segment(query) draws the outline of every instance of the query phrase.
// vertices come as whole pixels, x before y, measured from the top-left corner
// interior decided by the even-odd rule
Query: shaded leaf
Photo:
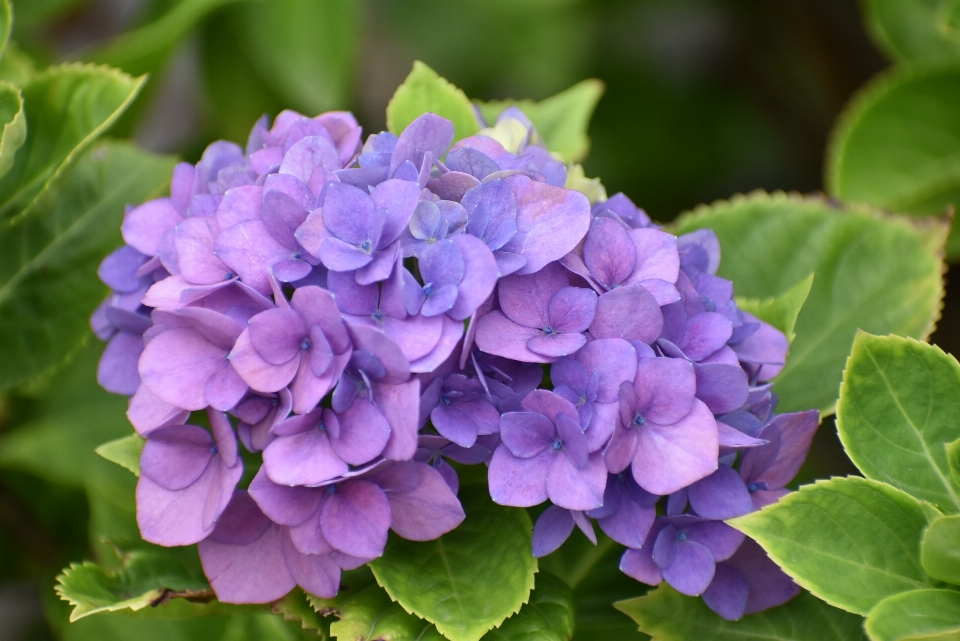
[[[84,618],[66,626],[63,635],[64,641],[170,641],[295,641],[324,639],[312,630],[300,630],[297,623],[284,621],[281,617],[268,613],[227,616],[223,614],[204,616],[196,618],[174,620],[162,619],[145,619],[142,614],[153,610],[145,608],[132,615],[127,615],[125,610],[119,613],[103,613]],[[177,601],[162,607],[169,607],[185,601]]]
[[[0,221],[9,220],[24,209],[51,178],[71,164],[86,148],[114,122],[133,100],[144,82],[143,78],[133,78],[114,69],[89,65],[70,64],[53,67],[35,76],[22,89],[28,127],[26,140],[16,154],[13,166],[0,180]]]
[[[234,9],[245,21],[241,43],[263,80],[273,88],[287,106],[305,111],[310,117],[323,110],[346,108],[349,102],[351,83],[360,39],[359,34],[362,5],[352,0],[271,0],[251,3]]]
[[[825,412],[834,406],[845,361],[858,328],[877,334],[894,333],[922,338],[929,334],[938,315],[942,294],[940,250],[946,229],[939,222],[916,226],[909,218],[880,217],[866,210],[840,210],[819,199],[759,192],[700,207],[681,218],[676,226],[680,234],[708,226],[716,231],[724,251],[718,274],[733,281],[737,295],[761,299],[779,295],[812,273],[816,274],[810,293],[796,321],[796,335],[784,368],[776,380],[774,389],[780,396],[779,411],[788,412],[817,408]]]
[[[210,600],[213,594],[200,568],[194,547],[159,551],[135,551],[126,553],[121,571],[109,573],[94,563],[73,564],[58,577],[56,589],[58,595],[75,607],[70,616],[70,621],[101,612],[109,612],[126,609],[136,611],[161,601],[168,592],[180,593]]]
[[[15,42],[11,41],[7,44],[6,52],[0,60],[0,81],[6,81],[15,86],[20,87],[27,83],[37,72],[36,65],[32,59],[17,46]]]
[[[654,641],[685,641],[693,639],[709,639],[713,641],[741,641],[746,638],[767,641],[854,641],[865,639],[861,626],[862,618],[832,607],[805,592],[782,606],[744,617],[738,621],[727,621],[712,611],[701,599],[682,595],[668,585],[664,584],[643,597],[619,602],[614,605],[635,620],[642,631],[652,636]]]
[[[146,25],[126,32],[105,45],[82,56],[85,60],[120,68],[133,75],[157,71],[169,57],[174,47],[183,39],[186,34],[211,12],[221,6],[242,0],[181,0],[162,16]]]
[[[960,171],[958,162],[960,123],[955,117],[954,106],[960,98],[960,65],[926,69],[901,68],[879,77],[860,92],[841,117],[830,145],[826,175],[826,183],[830,192],[848,202],[861,202],[898,212],[920,215],[941,215],[948,207],[960,205]],[[954,257],[960,252],[960,237],[953,231],[947,245],[948,256]]]
[[[866,23],[874,39],[891,58],[908,62],[960,59],[960,33],[948,23],[951,0],[865,0],[861,3]]]
[[[524,510],[499,506],[491,502],[485,487],[472,487],[460,491],[467,518],[460,526],[434,541],[414,542],[391,535],[383,556],[370,563],[378,583],[406,610],[434,623],[442,634],[453,641],[475,641],[517,611],[528,600],[538,563],[532,556],[532,523]]]
[[[4,341],[0,347],[0,389],[5,389],[29,379],[59,364],[88,334],[88,317],[107,292],[95,272],[101,260],[110,250],[121,244],[119,229],[125,205],[139,203],[161,193],[169,179],[174,159],[155,156],[124,143],[105,143],[93,149],[49,188],[11,225],[0,231],[0,335],[20,337],[15,341]]]
[[[924,534],[921,544],[921,561],[926,572],[934,578],[956,585],[960,585],[960,516],[944,516],[931,523]]]
[[[475,134],[480,128],[471,103],[462,90],[440,76],[423,62],[415,61],[411,72],[395,92],[387,107],[387,124],[389,131],[399,135],[408,124],[425,112],[435,113],[452,121],[455,131],[454,141]]]
[[[960,507],[960,484],[952,477],[943,443],[954,440],[960,433],[960,364],[938,347],[900,336],[881,337],[859,332],[845,371],[837,413],[837,426],[840,438],[850,458],[867,477],[888,483],[922,500],[930,502],[949,512],[957,512]]]
[[[814,273],[810,275],[779,296],[762,299],[737,298],[737,303],[741,309],[768,323],[783,332],[791,343],[796,336],[795,327],[797,318],[810,293],[814,278]]]
[[[869,615],[865,623],[865,628],[873,641],[897,641],[908,639],[912,641],[949,641],[957,638],[960,633],[960,592],[950,590],[924,589],[894,595],[881,602]]]
[[[919,501],[909,495],[883,483],[857,477],[849,477],[817,482],[803,487],[760,511],[730,520],[729,524],[757,540],[771,558],[800,585],[830,604],[864,616],[878,603],[890,595],[929,586],[919,559],[919,542],[927,522]]]
[[[20,90],[7,82],[0,82],[0,122],[3,126],[0,132],[0,178],[13,166],[15,152],[22,146],[26,136],[26,121],[23,108],[23,98]]]
[[[139,458],[146,440],[138,434],[134,433],[122,438],[104,443],[96,448],[95,452],[102,457],[127,469],[139,477],[140,471]]]
[[[286,621],[299,622],[301,629],[316,631],[317,636],[325,639],[329,637],[330,622],[319,614],[310,604],[309,598],[300,587],[296,587],[283,598],[272,605],[273,613],[282,615]]]
[[[502,625],[483,636],[483,641],[567,641],[572,638],[574,631],[574,611],[572,591],[565,583],[551,574],[541,572],[536,575],[536,584],[528,602],[517,613],[506,620]]]
[[[553,152],[560,154],[563,160],[569,163],[584,160],[589,150],[590,142],[587,132],[591,116],[604,90],[604,83],[595,79],[587,79],[566,90],[539,102],[528,100],[512,100],[484,102],[477,103],[485,119],[491,125],[495,122],[498,115],[508,106],[518,106],[533,122],[548,148]]]
[[[12,12],[9,0],[0,0],[0,58],[2,58],[8,44],[12,28]]]

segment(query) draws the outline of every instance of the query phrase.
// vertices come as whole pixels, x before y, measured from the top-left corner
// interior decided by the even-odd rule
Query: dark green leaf
[[[509,106],[518,106],[532,121],[549,149],[558,154],[567,162],[583,161],[589,150],[590,142],[586,132],[593,112],[604,90],[603,82],[595,79],[585,80],[562,92],[539,102],[528,100],[517,100],[495,101],[478,104],[487,122],[492,125],[500,113]]]
[[[921,544],[921,561],[926,572],[934,578],[956,585],[960,585],[960,516],[944,516],[931,523],[924,534]]]
[[[532,523],[524,510],[492,504],[484,486],[460,491],[467,517],[458,528],[434,541],[414,542],[391,536],[383,556],[370,564],[379,584],[406,610],[434,623],[442,634],[453,641],[475,641],[516,612],[526,603],[533,585],[537,564],[531,553]]]
[[[680,219],[676,228],[682,233],[709,226],[717,232],[724,253],[718,274],[733,281],[737,295],[761,299],[779,295],[813,273],[817,275],[796,323],[796,338],[774,389],[780,396],[779,411],[830,410],[834,406],[845,361],[858,328],[877,334],[894,333],[922,338],[929,334],[938,315],[942,293],[940,252],[945,230],[941,224],[917,225],[909,218],[881,217],[867,211],[841,211],[822,200],[777,194],[758,193],[701,207]]]
[[[277,616],[269,613],[235,616],[206,616],[184,620],[143,619],[144,608],[134,615],[119,613],[104,613],[87,617],[66,626],[63,635],[64,641],[287,641],[314,641],[327,638],[308,630],[299,630],[296,622],[288,622]],[[173,606],[174,602],[163,607]]]
[[[955,65],[945,68],[925,69],[904,68],[882,76],[866,87],[847,109],[833,137],[828,156],[826,182],[831,193],[849,202],[862,202],[894,211],[920,215],[941,215],[948,207],[960,205],[960,177],[957,161],[960,121],[955,116],[954,106],[960,98],[960,67]],[[960,252],[960,237],[953,231],[947,246],[948,255],[955,256]]]
[[[22,146],[26,136],[26,121],[23,108],[23,99],[20,90],[7,82],[0,82],[0,122],[3,126],[0,132],[0,178],[13,166],[15,152]]]
[[[329,109],[342,109],[348,106],[357,50],[360,42],[359,32],[362,6],[354,0],[271,0],[247,4],[235,10],[245,16],[242,45],[247,49],[250,58],[262,77],[290,107],[312,114]]]
[[[832,607],[805,592],[779,608],[745,616],[738,621],[727,621],[711,611],[702,599],[684,596],[666,584],[643,597],[616,603],[616,607],[634,619],[642,631],[652,636],[654,641],[685,641],[697,639],[709,639],[713,641],[740,641],[747,639],[763,641],[866,641],[862,629],[862,618]]]
[[[878,44],[892,58],[904,61],[924,61],[955,60],[960,58],[960,33],[948,23],[951,0],[864,0],[863,5],[867,25]]]
[[[8,0],[0,0],[0,58],[2,58],[8,44],[12,27],[12,13],[10,4]]]
[[[104,443],[96,448],[95,452],[102,457],[127,469],[139,477],[140,471],[139,460],[145,441],[139,434],[135,433],[125,437]]]
[[[209,13],[223,5],[243,0],[181,0],[162,16],[154,21],[139,28],[126,32],[101,48],[83,55],[84,59],[114,67],[118,67],[131,74],[138,75],[146,73],[154,73],[160,69],[176,45]]]
[[[775,327],[784,333],[792,344],[796,336],[795,329],[796,321],[803,306],[809,295],[814,279],[814,273],[809,276],[779,296],[762,299],[737,298],[737,302],[740,308]]]
[[[865,625],[867,631],[873,641],[955,641],[960,635],[960,592],[949,590],[926,589],[896,594],[882,601],[868,616]]]
[[[329,620],[319,614],[311,605],[306,594],[298,587],[296,587],[282,599],[274,603],[272,607],[274,613],[282,615],[286,621],[299,622],[302,629],[315,631],[318,636],[325,639],[329,637],[329,630],[330,624]]]
[[[864,616],[884,598],[899,592],[929,587],[919,557],[919,542],[927,522],[919,501],[909,495],[886,484],[857,477],[847,477],[808,485],[759,511],[728,521],[731,525],[757,540],[773,560],[800,585],[830,604]]]
[[[422,639],[443,640],[433,624],[405,611],[399,604],[392,602],[384,590],[375,584],[356,593],[348,595],[340,601],[338,611],[338,620],[330,625],[330,633],[334,638],[353,641],[372,641],[382,639],[392,641],[413,641]]]
[[[69,618],[74,621],[83,617],[101,612],[109,612],[126,609],[136,611],[161,601],[168,592],[212,599],[212,592],[197,562],[181,558],[191,553],[195,558],[196,552],[192,547],[172,550],[154,551],[135,551],[126,554],[122,569],[115,573],[109,573],[99,566],[90,562],[70,565],[57,579],[56,591],[61,598],[75,607]]]
[[[397,89],[387,107],[387,123],[389,131],[399,135],[408,124],[425,112],[433,112],[452,121],[455,129],[454,141],[475,134],[480,129],[470,101],[462,91],[420,61],[416,61],[411,72]]]
[[[626,615],[614,608],[612,604],[616,601],[638,596],[647,591],[648,586],[637,582],[620,571],[619,564],[624,548],[600,532],[596,547],[577,531],[555,552],[538,560],[541,572],[550,572],[562,578],[573,590],[577,641],[606,641],[612,639],[619,641],[639,641],[646,638]]]
[[[59,364],[88,334],[88,316],[107,292],[96,276],[97,267],[104,256],[121,243],[119,229],[125,205],[139,203],[160,193],[168,182],[173,163],[171,158],[154,156],[127,144],[106,143],[93,149],[49,188],[11,225],[0,231],[0,335],[19,337],[0,344],[0,390],[25,381]]]
[[[49,180],[76,160],[90,143],[107,129],[133,100],[143,83],[143,78],[135,79],[116,70],[89,65],[72,64],[53,67],[35,76],[22,88],[28,129],[26,140],[16,154],[13,166],[0,180],[0,221],[8,221],[26,208]]]
[[[922,500],[930,502],[949,512],[960,511],[960,486],[951,475],[944,443],[960,437],[960,366],[955,359],[935,346],[896,336],[882,337],[859,332],[846,368],[838,407],[837,426],[840,438],[850,458],[866,476],[892,485]]]
[[[521,608],[520,612],[507,619],[500,627],[490,631],[483,637],[483,641],[567,641],[573,637],[574,628],[573,596],[571,590],[564,582],[550,574],[539,572],[536,577],[536,584],[529,601]]]

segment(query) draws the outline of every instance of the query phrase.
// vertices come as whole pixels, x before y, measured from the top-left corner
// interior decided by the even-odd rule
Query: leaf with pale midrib
[[[919,558],[919,542],[927,522],[920,502],[909,495],[886,484],[858,477],[849,477],[822,481],[803,487],[759,511],[727,521],[732,526],[758,541],[772,559],[800,585],[830,604],[864,616],[884,598],[903,591],[930,587]]]
[[[700,207],[679,219],[676,227],[679,234],[708,226],[717,233],[723,250],[718,274],[733,281],[737,296],[756,298],[776,297],[812,273],[816,274],[808,297],[797,318],[796,333],[784,369],[775,380],[774,389],[781,399],[777,411],[831,410],[835,403],[844,365],[858,328],[877,334],[893,333],[923,338],[931,332],[942,299],[942,262],[939,257],[946,230],[944,224],[929,220],[921,222],[908,217],[883,217],[867,210],[841,210],[820,199],[759,192]]]
[[[125,205],[139,203],[162,192],[168,183],[174,160],[168,157],[158,157],[124,143],[105,143],[91,150],[41,195],[13,225],[0,230],[0,335],[19,337],[0,343],[0,391],[40,374],[59,364],[80,342],[89,331],[88,320],[90,314],[108,292],[95,273],[103,257],[122,243],[119,231]]]
[[[937,347],[899,336],[880,337],[861,332],[857,334],[844,376],[837,411],[837,426],[840,438],[850,458],[866,476],[893,485],[919,499],[936,504],[944,511],[953,512],[960,510],[960,486],[952,476],[943,444],[960,436],[960,366],[954,358]]]
[[[641,598],[617,602],[615,606],[635,620],[642,631],[652,636],[653,641],[688,641],[702,639],[713,641],[742,641],[749,638],[758,641],[858,641],[866,639],[861,627],[863,618],[832,607],[808,594],[804,593],[779,607],[743,617],[738,621],[727,621],[712,611],[701,599],[682,595],[665,583]]]

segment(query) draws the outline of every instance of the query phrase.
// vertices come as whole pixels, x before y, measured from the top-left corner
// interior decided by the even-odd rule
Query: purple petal
[[[276,262],[288,258],[290,250],[279,243],[270,235],[261,220],[245,220],[219,233],[216,242],[216,255],[247,285],[263,295],[271,294],[269,279],[269,268]]]
[[[592,222],[583,247],[583,260],[595,279],[609,289],[622,283],[634,272],[637,262],[637,251],[633,241],[627,231],[621,224],[609,218],[595,218]]]
[[[555,331],[563,333],[577,333],[585,331],[593,321],[597,306],[597,294],[589,289],[574,287],[564,287],[551,298],[548,307],[549,326]]]
[[[424,152],[431,152],[434,158],[440,158],[445,154],[453,140],[454,134],[453,124],[448,120],[432,113],[424,113],[409,124],[400,135],[395,149],[392,156],[389,170],[392,175],[400,165],[406,161],[412,161],[418,167]]]
[[[678,359],[655,357],[657,358],[640,358],[633,386],[636,396],[636,408],[647,420],[663,425],[675,423],[687,415],[694,403],[696,380],[693,366],[689,362]]]
[[[611,538],[619,543],[628,547],[638,548],[642,546],[656,516],[656,509],[652,506],[644,506],[632,500],[625,499],[620,502],[619,509],[609,516],[604,518],[598,519],[598,523],[602,530]]]
[[[141,473],[165,489],[170,490],[181,490],[195,483],[207,468],[213,456],[212,450],[213,440],[208,432],[199,427],[191,425],[178,425],[155,430],[145,444],[140,459]]]
[[[554,295],[569,284],[569,280],[563,268],[556,264],[551,264],[535,274],[527,276],[511,276],[501,279],[498,288],[498,297],[502,311],[512,321],[524,326],[540,329],[549,326],[549,304]]]
[[[352,465],[360,465],[372,460],[382,453],[390,437],[390,425],[378,407],[365,398],[358,397],[344,412],[338,415],[339,423],[339,430],[332,442],[334,450],[343,461]]]
[[[138,361],[144,349],[144,345],[142,336],[121,331],[112,338],[105,349],[98,364],[97,375],[97,381],[107,391],[118,394],[133,395],[140,386],[141,379],[138,369]]]
[[[525,176],[510,176],[506,181],[513,192],[517,203],[517,233],[501,248],[507,251],[522,254],[528,261],[517,273],[531,274],[539,271],[550,262],[558,260],[573,249],[588,231],[591,218],[589,201],[582,193],[533,181]]]
[[[414,210],[417,206],[421,194],[418,185],[405,181],[391,179],[381,183],[372,191],[371,197],[376,207],[385,211],[385,220],[381,234],[379,248],[383,248],[397,240],[409,221]]]
[[[307,338],[308,332],[299,314],[291,309],[278,308],[259,313],[250,320],[248,331],[251,344],[259,356],[272,365],[283,365],[301,353],[303,343]]]
[[[663,579],[661,571],[653,561],[648,550],[644,549],[628,549],[622,557],[619,567],[622,572],[640,582],[650,585],[658,585]]]
[[[175,406],[190,410],[199,410],[207,406],[204,390],[208,378],[224,364],[226,355],[223,350],[210,343],[193,330],[177,328],[162,332],[150,341],[140,359],[140,370],[143,383],[160,399]]]
[[[391,520],[391,511],[389,503],[381,489],[372,483],[362,480],[353,480],[327,487],[336,488],[320,509],[320,529],[327,541],[336,549],[353,556],[368,558],[376,558],[382,554]]]
[[[503,505],[522,507],[530,507],[547,500],[547,476],[551,469],[553,459],[557,458],[546,452],[532,458],[523,459],[515,457],[504,444],[495,450],[489,465],[488,474],[489,491],[494,502]]]
[[[458,286],[458,295],[455,303],[448,313],[453,319],[461,321],[471,316],[483,302],[489,298],[497,282],[498,269],[496,260],[491,252],[483,242],[472,236],[460,234],[452,237],[451,242],[456,246],[460,253],[464,264],[464,275]]]
[[[722,363],[700,363],[695,366],[695,371],[697,383],[697,397],[704,402],[713,413],[722,414],[736,410],[745,404],[749,390],[747,376],[741,366]]]
[[[630,343],[620,338],[610,338],[591,341],[578,352],[576,359],[588,373],[597,373],[598,378],[597,401],[603,403],[613,403],[618,401],[618,390],[621,383],[625,381],[633,381],[636,375],[638,358],[636,351]]]
[[[131,397],[127,412],[127,417],[140,435],[144,436],[156,429],[170,425],[181,424],[188,418],[189,412],[161,400],[147,388],[141,385],[133,396]]]
[[[397,492],[385,491],[390,506],[391,516],[391,528],[405,539],[419,541],[432,540],[454,529],[464,520],[465,516],[462,506],[439,472],[426,464],[411,462],[396,463],[393,467],[401,466],[414,468],[416,475],[416,487]]]
[[[316,424],[314,428],[300,433],[288,436],[280,436],[271,442],[263,452],[264,467],[272,482],[282,485],[316,485],[342,475],[348,471],[348,465],[336,455],[331,444],[326,424],[329,420],[330,411],[326,410],[322,419],[315,418]]]
[[[591,455],[583,469],[578,470],[566,456],[553,455],[553,462],[549,470],[546,481],[548,497],[554,504],[574,510],[589,510],[602,506],[607,473],[602,456],[599,452]],[[551,457],[550,452],[537,458]]]
[[[147,202],[132,209],[125,214],[121,229],[124,241],[129,245],[148,256],[154,256],[158,254],[158,241],[163,233],[177,225],[184,218],[173,205],[172,201],[168,198],[159,198]]]
[[[429,180],[427,184],[428,189],[444,200],[460,202],[469,191],[481,183],[471,175],[455,171],[451,171],[433,179]]]
[[[721,314],[713,312],[707,312],[693,317],[687,322],[685,334],[677,346],[687,357],[694,361],[701,361],[723,347],[732,334],[733,328],[731,322]]]
[[[292,526],[300,525],[309,519],[318,509],[325,494],[325,490],[311,487],[278,485],[270,480],[265,469],[261,468],[250,483],[249,494],[266,516],[279,525]]]
[[[533,556],[539,558],[547,555],[558,549],[567,539],[574,529],[574,520],[570,511],[552,504],[538,518],[534,527],[533,536]]]
[[[751,539],[746,539],[735,555],[729,559],[729,564],[741,571],[749,586],[749,595],[744,613],[749,614],[781,605],[799,594],[800,588],[770,559],[759,545]]]
[[[407,382],[395,385],[385,384],[376,385],[374,391],[374,401],[381,410],[390,427],[390,437],[382,453],[383,457],[389,460],[410,460],[416,451],[417,441],[417,418],[420,393],[420,381],[415,378]]]
[[[746,486],[736,471],[725,465],[720,465],[716,472],[690,486],[688,492],[690,504],[693,509],[699,516],[709,519],[722,520],[746,514],[753,510],[753,503]]]
[[[586,338],[583,334],[573,333],[558,334],[536,335],[529,339],[527,346],[530,351],[547,358],[558,358],[576,353],[582,347],[586,344]]]
[[[676,282],[679,274],[680,259],[677,249],[677,239],[673,235],[651,228],[633,229],[628,232],[636,248],[637,258],[637,267],[629,279],[628,283],[636,283],[648,279],[657,279],[671,283]]]
[[[633,477],[642,488],[654,494],[667,495],[713,473],[717,469],[718,443],[716,423],[713,416],[702,402],[696,400],[689,414],[674,425],[664,426],[649,423],[639,430],[639,443],[632,467]]]
[[[263,194],[263,187],[253,185],[245,185],[225,191],[223,199],[217,209],[216,217],[219,229],[226,229],[242,221],[256,219],[260,217]]]
[[[629,286],[615,289],[600,296],[596,305],[596,315],[590,327],[591,334],[597,338],[621,338],[627,340],[637,340],[644,343],[650,344],[657,340],[663,330],[663,317],[656,299],[642,286]]]
[[[528,348],[528,342],[535,337],[542,336],[540,329],[524,326],[516,323],[497,310],[480,317],[477,322],[476,339],[476,344],[482,351],[514,360],[530,363],[552,362],[555,358],[535,353]]]
[[[551,447],[556,437],[556,429],[550,419],[542,414],[528,411],[529,412],[509,412],[502,415],[500,423],[500,433],[503,443],[515,456],[526,459],[534,457]]]
[[[733,621],[739,620],[745,612],[749,591],[748,585],[743,575],[740,571],[726,563],[721,563],[716,566],[714,577],[710,585],[702,594],[704,602],[715,612],[725,619]]]
[[[240,334],[233,349],[229,355],[230,362],[243,380],[253,389],[260,392],[276,392],[286,387],[296,374],[301,360],[295,358],[279,366],[272,365],[259,356],[251,342],[249,328]]]

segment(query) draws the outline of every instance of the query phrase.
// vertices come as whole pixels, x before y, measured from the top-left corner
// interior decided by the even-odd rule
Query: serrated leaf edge
[[[725,523],[756,541],[763,548],[765,553],[779,566],[782,571],[801,587],[828,604],[839,609],[865,617],[868,613],[850,609],[848,606],[839,603],[828,597],[821,594],[818,588],[802,577],[792,572],[786,565],[781,556],[768,549],[758,540],[754,536],[744,524],[756,519],[759,515],[777,508],[787,506],[806,488],[812,488],[830,484],[838,480],[860,482],[873,486],[880,486],[901,494],[913,501],[921,502],[916,498],[898,488],[883,482],[867,478],[854,476],[843,477],[833,476],[828,479],[818,479],[814,483],[805,485],[783,497],[777,502],[766,506],[760,510],[741,516],[727,519]]]
[[[10,122],[4,124],[0,137],[0,178],[13,166],[15,152],[21,147],[26,138],[27,129],[22,91],[9,82],[4,81],[0,83],[0,88],[9,88],[16,91],[19,101],[19,109]],[[7,154],[7,160],[3,161],[4,154]]]
[[[63,600],[74,606],[69,618],[71,623],[88,616],[102,612],[112,612],[125,609],[136,611],[146,607],[151,602],[162,596],[164,589],[158,588],[147,592],[137,597],[106,606],[87,609],[87,604],[75,600],[69,595],[65,581],[69,579],[74,572],[86,568],[94,568],[106,573],[101,567],[90,561],[73,562],[57,576],[54,588],[57,595]],[[148,595],[152,595],[144,604],[135,607],[131,602],[143,599]]]
[[[443,87],[452,89],[454,94],[463,99],[464,104],[472,113],[474,109],[473,104],[463,90],[445,78],[428,65],[420,60],[415,60],[410,73],[405,77],[403,82],[399,85],[388,103],[386,110],[386,120],[388,131],[400,136],[401,131],[395,131],[393,127],[393,113],[395,109],[395,102],[397,98],[401,93],[401,89],[405,90],[409,90],[406,84],[410,77],[423,68],[438,79]],[[478,121],[477,126],[478,131],[480,127]],[[455,138],[454,143],[458,140]]]

